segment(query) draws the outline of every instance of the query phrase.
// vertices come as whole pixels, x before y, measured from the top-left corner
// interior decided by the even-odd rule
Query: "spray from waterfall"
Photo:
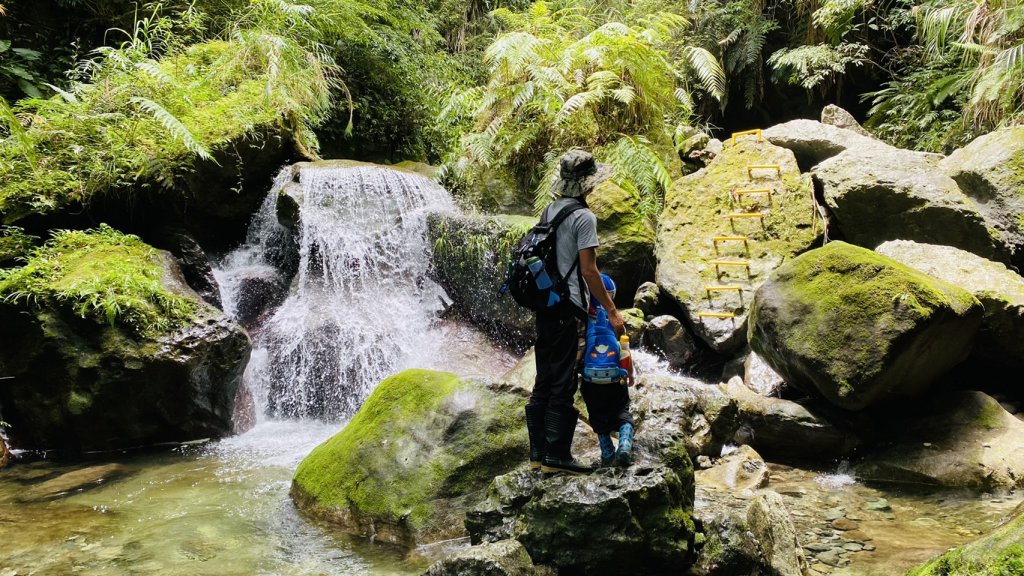
[[[433,322],[441,305],[442,290],[427,277],[429,261],[425,222],[427,213],[454,209],[447,191],[421,176],[378,167],[317,165],[303,165],[294,183],[291,170],[280,176],[254,221],[245,245],[226,257],[216,275],[224,288],[225,309],[232,313],[251,308],[248,296],[265,297],[287,272],[288,241],[297,257],[294,276],[279,307],[252,321],[253,354],[244,380],[255,401],[257,416],[338,418],[351,415],[380,380],[417,362],[430,353]],[[290,234],[275,217],[275,199],[283,189],[299,203],[300,216],[296,231]]]

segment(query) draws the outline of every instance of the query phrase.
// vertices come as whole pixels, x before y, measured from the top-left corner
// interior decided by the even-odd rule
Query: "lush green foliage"
[[[70,306],[77,315],[113,324],[118,323],[140,333],[153,333],[168,329],[185,320],[195,311],[196,302],[169,292],[163,285],[164,266],[158,253],[135,236],[122,234],[102,224],[98,229],[90,231],[59,231],[45,244],[31,252],[23,267],[0,270],[0,297],[9,302],[26,302],[30,305]]]
[[[335,65],[318,41],[322,36],[311,11],[279,0],[259,0],[252,3],[220,38],[189,45],[183,41],[204,27],[203,14],[190,9],[172,17],[163,16],[158,9],[138,22],[121,46],[100,48],[80,68],[80,79],[51,98],[22,100],[12,110],[0,106],[0,118],[6,125],[9,137],[0,144],[0,210],[8,223],[32,212],[46,212],[71,202],[84,201],[97,192],[127,187],[140,180],[170,187],[196,157],[208,158],[218,145],[254,133],[257,129],[275,124],[293,133],[297,141],[311,152],[317,149],[311,128],[330,111],[332,91],[340,86]]]
[[[23,229],[18,227],[0,226],[0,267],[3,267],[15,264],[18,260],[26,257],[38,238],[26,234]]]
[[[560,154],[577,146],[594,150],[597,156],[616,165],[618,184],[644,198],[653,215],[660,207],[660,196],[669,183],[667,165],[672,159],[672,133],[676,123],[688,120],[693,107],[690,86],[699,86],[715,96],[722,93],[725,78],[716,59],[705,50],[686,46],[680,51],[686,60],[673,61],[667,50],[667,41],[687,24],[683,18],[669,13],[654,14],[637,25],[613,21],[599,24],[574,2],[561,9],[541,1],[522,14],[500,9],[492,14],[507,27],[484,52],[490,75],[486,85],[452,94],[443,117],[453,122],[464,116],[472,119],[472,130],[462,138],[458,157],[451,160],[444,174],[464,189],[480,188],[493,171],[512,173],[522,189],[535,189],[535,206],[546,204]]]

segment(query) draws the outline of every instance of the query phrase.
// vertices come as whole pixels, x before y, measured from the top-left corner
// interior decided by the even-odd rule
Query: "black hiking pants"
[[[574,313],[575,306],[559,306],[553,314],[538,314],[536,322],[537,336],[535,351],[537,374],[534,387],[528,405],[549,408],[571,408],[577,387],[577,368],[585,336],[585,324]]]

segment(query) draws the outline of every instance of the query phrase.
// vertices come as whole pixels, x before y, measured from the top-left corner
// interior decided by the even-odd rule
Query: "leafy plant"
[[[81,318],[92,318],[112,325],[121,324],[140,334],[152,334],[169,329],[190,318],[197,306],[193,301],[169,292],[162,284],[163,266],[159,254],[135,236],[123,234],[103,224],[98,229],[87,231],[58,231],[42,246],[32,251],[23,267],[0,270],[0,297],[9,302],[24,302],[31,306],[68,306]]]
[[[458,156],[450,160],[442,175],[464,190],[482,186],[491,171],[509,171],[524,190],[533,189],[537,209],[547,202],[550,181],[555,175],[557,157],[570,148],[584,147],[616,165],[618,183],[648,196],[645,206],[660,206],[659,195],[668,182],[666,164],[672,160],[671,135],[675,124],[688,120],[692,111],[691,86],[697,86],[718,98],[724,91],[724,74],[716,59],[705,50],[690,46],[680,47],[683,60],[677,67],[666,50],[666,42],[688,23],[680,16],[667,13],[654,14],[634,25],[614,21],[596,25],[580,4],[570,2],[560,9],[541,0],[522,13],[499,9],[491,14],[507,28],[484,52],[490,75],[486,85],[452,93],[441,117],[453,123],[463,116],[472,119],[473,129],[461,139]]]

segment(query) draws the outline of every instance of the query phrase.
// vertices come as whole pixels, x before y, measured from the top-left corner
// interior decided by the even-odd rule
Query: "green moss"
[[[666,211],[662,216],[659,237],[659,268],[668,265],[680,279],[670,286],[674,296],[682,302],[706,302],[704,286],[726,283],[747,283],[748,278],[742,268],[724,268],[720,279],[710,261],[720,259],[743,259],[751,262],[750,292],[744,295],[744,303],[730,301],[736,313],[743,313],[756,286],[765,280],[770,268],[807,249],[815,237],[812,221],[812,188],[808,177],[802,176],[791,152],[764,142],[741,140],[735,145],[729,144],[705,169],[676,181],[666,197]],[[764,196],[744,196],[738,203],[730,198],[734,189],[773,188],[770,204]],[[738,242],[719,243],[717,251],[711,237],[721,235],[746,235],[750,237],[749,252]],[[779,164],[782,168],[781,182],[771,171],[755,173],[751,179],[745,167],[757,164]],[[756,219],[738,219],[731,225],[728,213],[760,211],[765,214],[763,229]]]
[[[90,395],[84,394],[76,390],[72,390],[68,393],[67,406],[70,413],[76,415],[80,415],[88,411],[91,407],[93,403],[93,399]]]
[[[855,383],[871,379],[885,364],[876,360],[887,357],[891,340],[881,334],[908,332],[911,326],[927,321],[936,311],[950,306],[959,313],[976,305],[975,299],[967,292],[868,250],[841,242],[832,242],[824,247],[800,256],[778,272],[776,279],[785,286],[791,303],[788,314],[797,314],[802,325],[819,329],[793,330],[785,347],[803,358],[836,359],[827,363],[839,372],[830,375],[840,384],[840,394],[855,392]]]
[[[27,257],[33,245],[38,238],[25,234],[22,228],[6,226],[0,226],[0,267],[11,266],[20,259]]]
[[[435,502],[440,498],[453,497],[484,488],[497,472],[506,470],[517,460],[513,454],[525,454],[526,435],[521,420],[521,400],[509,397],[484,398],[484,389],[451,373],[415,369],[406,371],[382,381],[344,429],[311,452],[297,468],[294,479],[295,487],[314,499],[316,508],[327,510],[343,510],[397,525],[403,522],[413,530],[424,529],[431,521]],[[465,410],[459,407],[473,406],[474,410]]]
[[[33,251],[24,266],[0,271],[0,296],[8,301],[23,302],[38,309],[50,306],[69,306],[81,317],[126,326],[138,333],[154,333],[174,327],[191,317],[196,308],[196,302],[169,292],[162,283],[164,271],[162,259],[158,253],[135,236],[122,234],[105,225],[90,231],[59,231],[43,246]]]

